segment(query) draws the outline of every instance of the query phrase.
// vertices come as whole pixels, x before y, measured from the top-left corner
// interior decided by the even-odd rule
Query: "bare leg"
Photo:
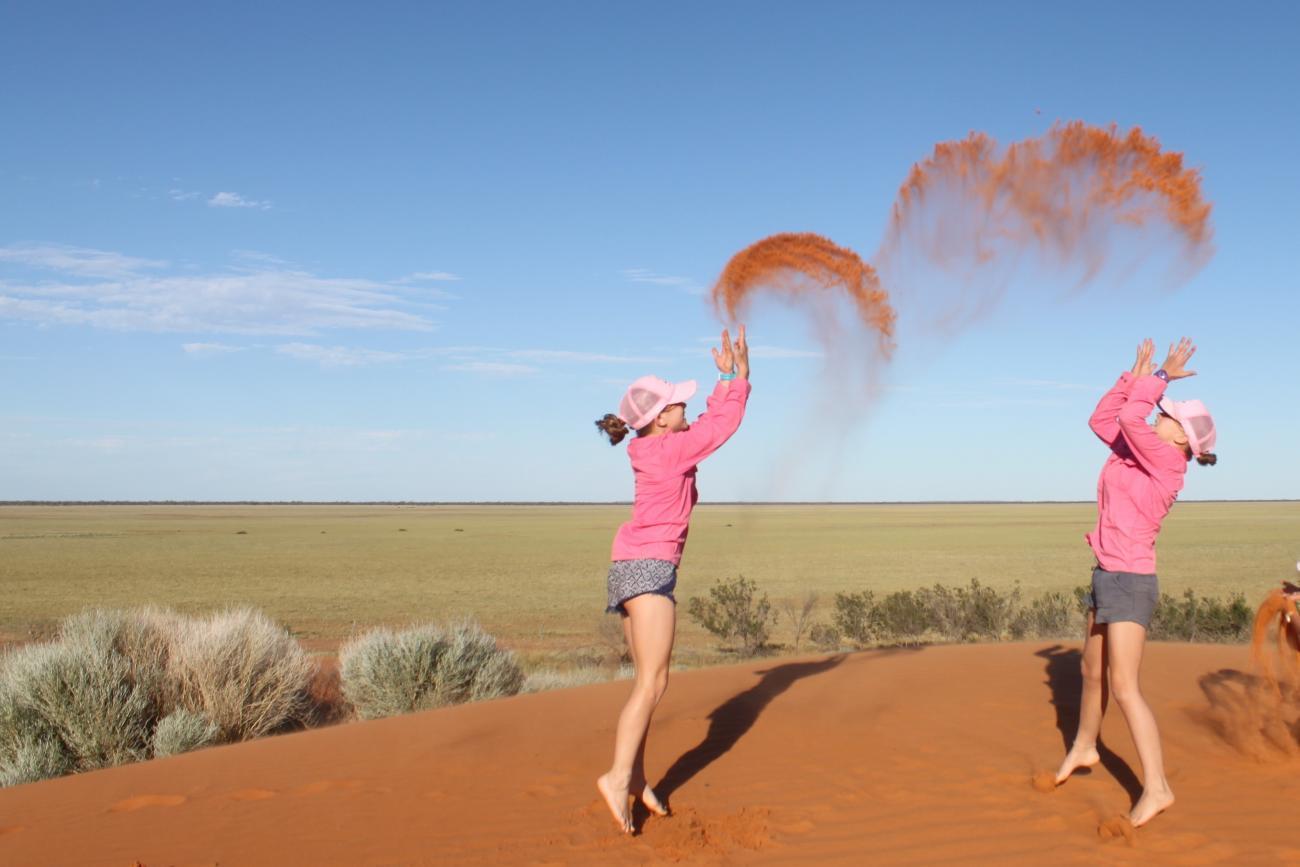
[[[1137,749],[1143,772],[1143,792],[1130,814],[1130,822],[1135,828],[1140,827],[1174,803],[1174,796],[1165,777],[1162,749],[1156,721],[1140,690],[1139,673],[1146,635],[1146,628],[1135,622],[1120,622],[1109,625],[1110,686],[1126,720]]]
[[[1061,785],[1077,768],[1094,766],[1101,759],[1097,750],[1097,740],[1108,699],[1108,692],[1105,674],[1107,662],[1107,624],[1095,624],[1095,609],[1089,611],[1082,663],[1082,686],[1079,723],[1075,739],[1056,775],[1056,784]]]
[[[667,687],[669,662],[675,634],[675,605],[669,598],[656,594],[644,594],[627,601],[624,606],[628,613],[627,628],[636,671],[632,692],[620,715],[617,730],[613,763],[609,771],[597,779],[597,786],[622,830],[626,833],[632,833],[631,817],[627,804],[629,789],[653,712]]]
[[[629,788],[629,792],[641,791],[640,798],[642,802],[649,811],[660,816],[668,816],[668,810],[659,799],[657,795],[650,786],[644,767],[644,759],[648,730],[647,735],[643,736],[636,757]],[[622,624],[625,638],[635,670],[637,663],[631,631],[631,619],[626,615],[622,615]]]

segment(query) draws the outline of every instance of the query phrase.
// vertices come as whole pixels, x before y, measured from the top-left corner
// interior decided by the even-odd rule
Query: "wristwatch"
[[[1167,373],[1164,369],[1159,369],[1154,372],[1154,375],[1162,380],[1167,384],[1169,381],[1169,377]]]

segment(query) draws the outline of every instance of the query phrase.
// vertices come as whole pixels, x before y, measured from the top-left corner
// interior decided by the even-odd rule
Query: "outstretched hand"
[[[1171,381],[1177,379],[1193,376],[1197,373],[1193,370],[1187,370],[1185,366],[1197,349],[1188,338],[1184,337],[1175,345],[1171,345],[1165,361],[1161,366]]]
[[[749,373],[748,347],[746,337],[745,326],[742,324],[738,326],[738,337],[732,342],[728,329],[724,329],[721,334],[721,349],[714,347],[711,351],[718,370],[722,373],[730,373],[734,371],[740,379],[748,379]]]
[[[1151,374],[1154,370],[1152,360],[1154,352],[1154,344],[1152,339],[1147,338],[1138,345],[1135,363],[1131,372],[1134,377],[1139,377]]]

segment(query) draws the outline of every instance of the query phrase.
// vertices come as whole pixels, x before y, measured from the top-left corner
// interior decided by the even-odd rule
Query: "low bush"
[[[525,681],[514,654],[497,646],[494,638],[469,621],[445,629],[429,623],[398,632],[380,627],[350,641],[339,652],[342,691],[360,718],[373,719],[463,702],[517,694]]]
[[[758,597],[756,584],[741,576],[732,581],[720,580],[709,590],[708,600],[698,597],[690,598],[687,610],[688,615],[708,631],[724,641],[739,640],[738,651],[748,657],[759,652],[768,642],[776,616],[766,594]]]

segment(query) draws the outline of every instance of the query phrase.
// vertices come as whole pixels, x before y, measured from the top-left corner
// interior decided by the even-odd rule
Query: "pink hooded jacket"
[[[748,380],[734,379],[729,384],[720,382],[706,401],[706,411],[687,430],[650,437],[638,437],[629,443],[628,452],[635,478],[635,495],[631,520],[620,526],[613,542],[611,560],[662,559],[679,565],[687,536],[691,512],[698,498],[695,482],[697,464],[715,451],[733,435],[740,425],[751,388]]]
[[[1147,421],[1166,388],[1164,380],[1152,375],[1135,378],[1127,371],[1102,398],[1090,419],[1090,427],[1113,451],[1102,468],[1098,484],[1098,520],[1095,528],[1085,537],[1104,570],[1151,574],[1156,572],[1155,543],[1162,522],[1182,489],[1187,469],[1187,458],[1180,449],[1160,439]]]

